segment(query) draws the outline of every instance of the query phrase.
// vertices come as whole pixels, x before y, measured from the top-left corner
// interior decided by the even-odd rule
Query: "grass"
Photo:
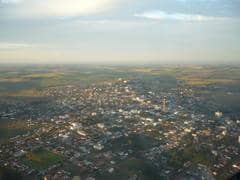
[[[24,134],[28,132],[31,128],[27,126],[27,125],[26,121],[22,120],[18,120],[16,121],[1,121],[0,124],[0,143],[5,141],[15,136]]]
[[[50,87],[62,86],[72,84],[70,85],[76,84],[85,87],[92,84],[96,84],[108,81],[113,81],[119,78],[136,79],[140,79],[143,87],[152,90],[152,89],[167,88],[171,88],[181,84],[197,87],[201,86],[220,85],[240,87],[240,67],[196,66],[184,66],[186,67],[178,66],[158,66],[140,67],[142,66],[134,67],[121,67],[99,66],[88,67],[82,66],[47,67],[20,67],[12,69],[0,69],[0,95],[15,96],[24,96],[22,97],[31,96],[39,96],[39,90],[41,90]]]
[[[18,97],[40,97],[42,96],[38,90],[34,89],[24,89],[26,90],[22,90],[15,92],[6,93],[5,95],[9,96]]]
[[[58,72],[49,72],[45,73],[34,73],[22,76],[24,77],[22,78],[53,78],[60,77],[64,75],[64,73]]]
[[[44,71],[39,71],[36,67],[32,69],[19,69],[19,73],[15,73],[0,71],[0,95],[5,96],[40,96],[38,91],[49,87],[62,86],[72,84],[76,84],[84,86],[90,85],[94,83],[100,83],[106,81],[111,81],[120,77],[126,76],[125,72],[115,69],[110,69],[100,68],[94,67],[90,69],[80,69],[82,68],[76,69],[70,67],[64,69],[60,68],[58,69],[52,68],[48,68]]]
[[[55,164],[62,162],[62,157],[59,155],[47,150],[43,149],[39,149],[31,152],[28,152],[22,159],[24,163],[28,166],[41,171],[42,170],[46,169]]]
[[[224,79],[212,79],[201,77],[203,78],[198,77],[184,76],[183,77],[179,77],[178,80],[181,80],[186,82],[186,84],[194,86],[202,86],[207,85],[222,84],[229,84],[234,83],[234,80]]]

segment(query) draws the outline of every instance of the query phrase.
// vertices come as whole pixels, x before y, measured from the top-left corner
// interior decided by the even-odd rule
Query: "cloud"
[[[0,50],[14,50],[27,49],[32,48],[38,46],[34,44],[20,43],[4,42],[0,42]]]
[[[138,14],[136,14],[133,16],[138,17],[139,17],[156,20],[166,20],[183,21],[206,21],[219,19],[223,19],[225,18],[221,17],[206,16],[198,14],[193,14],[175,13],[169,13],[162,11],[148,11]]]
[[[23,0],[1,0],[0,3],[7,4],[14,4],[19,3]]]
[[[89,15],[104,12],[111,9],[116,7],[125,0],[1,0],[2,4],[5,9],[6,14],[8,14],[8,16],[27,18],[52,17],[57,17],[74,16]]]

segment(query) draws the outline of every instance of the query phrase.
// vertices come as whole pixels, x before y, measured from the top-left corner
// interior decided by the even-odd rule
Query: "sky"
[[[0,63],[75,63],[94,64],[98,63],[125,64],[142,64],[155,63],[168,64],[175,63],[179,64],[198,63],[209,63],[213,64],[232,63],[240,63],[240,0],[0,0]]]

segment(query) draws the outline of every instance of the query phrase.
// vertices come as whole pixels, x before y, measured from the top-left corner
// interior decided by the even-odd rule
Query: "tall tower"
[[[163,102],[163,107],[162,108],[163,112],[167,112],[167,102],[166,97],[164,97]]]

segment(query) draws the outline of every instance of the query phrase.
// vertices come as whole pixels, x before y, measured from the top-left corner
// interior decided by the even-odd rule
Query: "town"
[[[75,84],[64,86],[50,87],[41,91],[42,96],[56,99],[53,106],[49,108],[47,103],[44,111],[36,110],[35,115],[24,116],[28,132],[11,138],[0,145],[0,164],[19,173],[26,179],[71,179],[75,180],[122,179],[134,180],[141,179],[174,179],[178,178],[221,179],[229,178],[240,170],[240,119],[226,114],[213,108],[215,106],[198,96],[196,89],[192,88],[177,87],[166,90],[161,89],[149,90],[143,89],[141,82],[135,79],[127,79],[120,78],[84,88]],[[19,118],[20,107],[16,106],[1,112],[1,118]],[[206,107],[206,111],[199,111],[199,105]]]

